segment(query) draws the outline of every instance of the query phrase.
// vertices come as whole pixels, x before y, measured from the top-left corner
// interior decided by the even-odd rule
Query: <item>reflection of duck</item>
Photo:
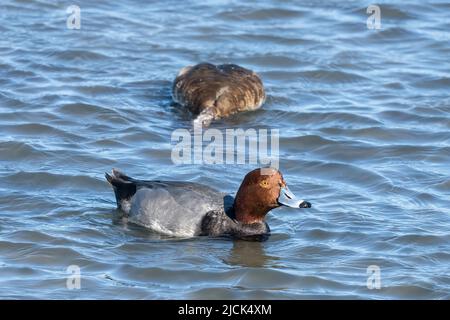
[[[225,259],[225,263],[232,265],[236,265],[246,267],[264,267],[269,265],[273,265],[275,261],[279,259],[278,257],[266,255],[262,242],[234,241],[232,250],[230,251],[230,255]]]
[[[207,63],[203,63],[193,66],[188,66],[181,69],[173,84],[172,92],[174,101],[189,109],[194,115],[198,116],[195,121],[199,123],[207,125],[213,120],[225,117],[238,112],[258,109],[264,102],[266,96],[262,81],[256,73],[252,71],[233,64],[214,65]]]
[[[262,240],[267,238],[270,233],[270,229],[265,221],[265,216],[269,211],[282,205],[299,208],[306,208],[312,206],[306,201],[296,199],[287,187],[282,175],[277,169],[255,169],[246,175],[239,189],[233,202],[227,204],[231,197],[205,185],[188,182],[162,181],[148,181],[133,179],[114,169],[111,175],[106,174],[106,178],[113,187],[118,207],[128,215],[128,221],[148,228],[161,233],[176,236],[197,236],[201,235],[218,236],[226,235],[251,240]]]

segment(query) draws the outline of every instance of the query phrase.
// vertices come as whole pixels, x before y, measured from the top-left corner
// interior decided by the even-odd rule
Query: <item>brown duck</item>
[[[258,109],[264,103],[266,96],[263,84],[259,76],[254,72],[234,64],[229,64],[215,65],[208,63],[201,63],[194,66],[189,66],[182,68],[174,81],[172,90],[173,100],[177,103],[187,108],[196,118],[193,122],[207,125],[213,120],[223,118],[242,111],[246,111]]]

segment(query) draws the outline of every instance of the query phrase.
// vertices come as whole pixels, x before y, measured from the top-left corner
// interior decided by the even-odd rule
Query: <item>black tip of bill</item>
[[[299,208],[310,208],[312,207],[311,203],[307,201],[303,201],[299,206]]]

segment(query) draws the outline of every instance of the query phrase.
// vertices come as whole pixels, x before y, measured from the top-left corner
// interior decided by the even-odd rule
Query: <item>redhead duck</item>
[[[118,208],[122,210],[128,218],[129,222],[143,226],[157,232],[173,236],[189,237],[196,236],[226,236],[248,240],[266,240],[270,234],[270,230],[265,220],[266,214],[271,210],[282,205],[297,208],[310,208],[311,204],[306,201],[297,199],[288,188],[282,175],[278,170],[270,168],[252,170],[243,179],[235,198],[202,184],[188,182],[139,180],[131,178],[117,170],[113,169],[111,174],[105,173],[106,180],[113,186]]]
[[[207,125],[213,120],[225,117],[238,112],[258,109],[264,102],[266,97],[264,87],[262,82],[258,75],[254,72],[234,64],[229,64],[215,65],[208,63],[202,63],[194,66],[189,66],[182,68],[173,83],[172,94],[175,102],[185,107],[193,114],[198,117],[193,122]]]

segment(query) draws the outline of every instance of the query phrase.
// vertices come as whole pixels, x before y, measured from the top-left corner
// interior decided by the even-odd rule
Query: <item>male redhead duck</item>
[[[193,114],[198,117],[193,122],[207,125],[213,120],[225,117],[241,111],[254,110],[259,108],[264,102],[266,97],[264,87],[262,82],[258,75],[254,72],[234,64],[229,64],[215,65],[208,63],[201,63],[194,66],[189,66],[182,68],[174,81],[172,90],[173,100],[177,103],[185,107]]]
[[[266,240],[270,234],[270,230],[265,220],[266,215],[269,211],[282,205],[297,208],[310,208],[311,204],[306,201],[297,199],[289,190],[280,172],[272,168],[251,170],[244,178],[234,200],[231,196],[220,192],[208,186],[190,182],[164,181],[150,181],[133,179],[113,168],[111,175],[106,172],[105,177],[114,189],[117,205],[128,217],[128,221],[167,235],[186,237],[199,236],[226,236],[248,240]]]

